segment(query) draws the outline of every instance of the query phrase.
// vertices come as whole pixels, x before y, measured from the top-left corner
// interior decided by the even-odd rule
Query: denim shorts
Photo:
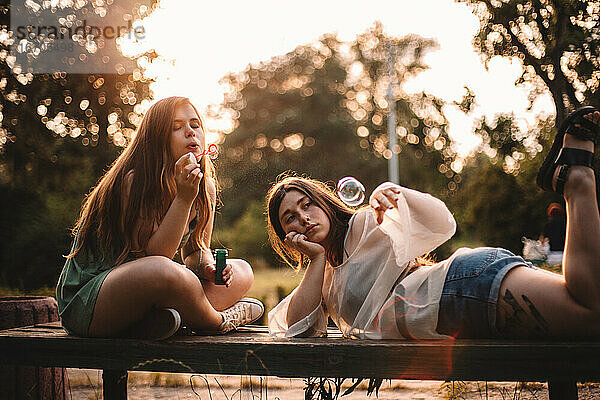
[[[437,332],[458,338],[495,338],[500,336],[496,327],[496,306],[499,294],[499,290],[503,279],[512,268],[520,266],[535,268],[531,263],[505,249],[484,247],[471,249],[464,253],[459,255],[452,261],[447,274],[441,297],[438,319]]]

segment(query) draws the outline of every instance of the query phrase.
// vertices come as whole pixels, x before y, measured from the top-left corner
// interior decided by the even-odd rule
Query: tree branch
[[[512,40],[516,45],[520,53],[524,54],[526,64],[531,65],[534,69],[536,73],[544,82],[548,86],[550,87],[551,81],[547,73],[544,72],[541,67],[541,60],[539,60],[529,53],[526,47],[520,40],[512,31],[510,28],[504,25],[508,32]]]
[[[568,97],[570,102],[576,107],[577,107],[581,104],[576,97],[574,88],[562,71],[560,62],[563,54],[563,46],[562,46],[559,38],[563,38],[565,34],[569,32],[568,25],[569,16],[567,14],[563,13],[561,8],[556,8],[557,21],[556,22],[556,41],[557,45],[553,54],[553,63],[558,67],[555,75],[557,79],[561,79],[563,88]]]
[[[544,21],[540,11],[544,7],[539,0],[532,0],[535,8],[537,9],[536,16],[535,20],[542,37],[548,37],[549,35],[549,29],[546,28],[543,23]]]

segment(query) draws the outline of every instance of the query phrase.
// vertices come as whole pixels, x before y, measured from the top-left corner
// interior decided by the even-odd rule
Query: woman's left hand
[[[216,263],[211,263],[205,265],[201,268],[202,278],[212,283],[215,283],[216,275]],[[227,265],[223,271],[223,278],[225,282],[225,287],[229,287],[231,284],[233,276],[233,268],[231,264],[227,263]]]
[[[401,192],[400,186],[391,186],[373,193],[370,200],[370,205],[374,210],[376,214],[377,219],[377,223],[380,224],[383,222],[383,216],[386,210],[391,209],[397,206],[397,201]]]

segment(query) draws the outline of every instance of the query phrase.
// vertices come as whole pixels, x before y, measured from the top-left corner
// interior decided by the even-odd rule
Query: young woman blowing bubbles
[[[215,286],[215,262],[209,250],[216,205],[216,182],[212,162],[205,154],[205,137],[202,121],[196,109],[186,97],[170,97],[157,102],[147,111],[132,142],[121,154],[87,197],[74,230],[74,243],[57,284],[57,300],[63,325],[68,332],[80,336],[107,337],[121,336],[160,339],[169,337],[184,323],[193,330],[208,333],[223,333],[256,320],[262,315],[264,307],[257,299],[242,298],[253,282],[252,269],[246,261],[231,259],[222,274],[227,286]],[[179,249],[185,266],[171,260]]]
[[[600,112],[592,107],[586,107],[571,114],[560,128],[554,143],[538,174],[538,183],[542,188],[564,194],[567,206],[567,240],[563,262],[563,275],[538,269],[506,250],[497,248],[459,249],[448,259],[432,265],[418,259],[448,240],[455,233],[455,221],[443,202],[429,195],[389,183],[381,184],[371,195],[369,205],[356,211],[345,206],[325,184],[311,179],[288,177],[273,185],[267,196],[268,229],[273,247],[284,259],[301,267],[308,258],[305,275],[298,287],[269,313],[269,329],[272,334],[289,337],[325,335],[328,315],[347,337],[439,339],[450,338],[596,337],[600,332],[600,223],[592,164],[594,145],[600,123]]]

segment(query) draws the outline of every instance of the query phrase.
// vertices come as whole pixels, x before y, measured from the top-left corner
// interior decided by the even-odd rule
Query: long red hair
[[[175,169],[175,160],[170,148],[170,140],[173,125],[175,108],[183,104],[190,104],[198,116],[203,130],[204,126],[198,112],[189,99],[182,97],[169,97],[156,102],[148,109],[133,139],[86,197],[79,217],[73,229],[73,233],[76,237],[77,245],[67,257],[75,257],[81,250],[99,255],[114,266],[118,265],[129,259],[145,256],[145,249],[154,229],[161,222],[176,194]],[[189,239],[192,249],[201,249],[201,235],[209,219],[210,211],[214,206],[209,196],[208,181],[212,180],[217,185],[213,164],[209,157],[203,156],[200,163],[204,176],[200,185],[200,192],[194,203],[199,212],[199,220]],[[133,171],[127,202],[123,204],[125,184],[131,171]]]

